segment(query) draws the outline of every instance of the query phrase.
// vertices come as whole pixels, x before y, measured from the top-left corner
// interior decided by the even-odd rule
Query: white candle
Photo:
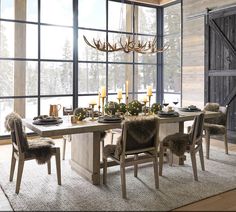
[[[147,86],[147,96],[152,96],[152,86]]]
[[[97,104],[95,99],[91,99],[89,102],[89,104],[94,105],[96,105]]]
[[[122,99],[122,89],[117,89],[117,97],[118,99]]]
[[[100,92],[98,92],[98,108],[100,105]]]
[[[126,97],[128,97],[128,81],[126,81]]]
[[[107,87],[103,86],[101,88],[101,97],[104,97],[102,98],[106,97],[106,88]]]
[[[143,102],[147,102],[147,97],[145,95],[143,98]]]

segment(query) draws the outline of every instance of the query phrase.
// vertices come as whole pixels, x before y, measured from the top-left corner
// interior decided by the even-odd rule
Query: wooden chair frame
[[[193,129],[192,138],[190,138],[192,142],[192,144],[188,145],[186,152],[190,153],[194,178],[194,180],[198,181],[197,167],[196,158],[196,153],[199,152],[200,159],[201,165],[202,170],[205,171],[204,159],[203,152],[202,141],[203,133],[204,113],[201,114],[195,117],[193,125]],[[163,142],[161,142],[160,145],[160,150],[159,169],[159,175],[162,176],[163,164],[164,152],[165,148]],[[172,154],[171,152],[171,158],[172,156],[173,152]],[[171,161],[171,166],[172,164],[172,159]]]
[[[18,169],[17,174],[16,189],[15,191],[18,195],[20,188],[21,182],[24,165],[25,161],[35,159],[35,157],[26,157],[26,152],[23,152],[21,148],[20,142],[20,133],[23,133],[22,128],[21,126],[17,125],[17,124],[14,120],[14,132],[11,133],[14,134],[15,134],[16,142],[12,141],[12,155],[10,173],[10,183],[13,179],[14,173],[15,168],[16,160],[18,160]],[[60,148],[58,147],[52,147],[52,154],[55,155],[56,163],[57,175],[58,185],[61,185],[61,173],[60,154]],[[47,163],[48,170],[48,174],[51,174],[51,163],[50,159]]]
[[[225,129],[224,137],[225,153],[228,154],[228,141],[227,136],[228,138],[227,133],[227,125],[228,109],[228,105],[224,106],[226,107],[222,106],[219,107],[219,111],[220,111],[226,114],[226,124],[224,125]],[[208,129],[207,128],[203,129],[205,130],[205,134],[206,150],[206,158],[209,159],[210,149],[210,135],[211,135]]]
[[[137,177],[138,173],[138,164],[150,162],[153,162],[154,172],[155,182],[155,186],[158,190],[159,186],[159,182],[158,165],[158,160],[157,153],[158,145],[157,140],[158,142],[157,136],[157,132],[155,133],[154,138],[155,139],[154,146],[150,148],[140,149],[132,151],[126,151],[127,133],[127,125],[124,123],[122,130],[122,152],[119,160],[111,155],[107,157],[103,155],[103,183],[106,184],[107,182],[107,159],[108,157],[120,165],[121,187],[122,185],[122,198],[127,198],[126,189],[126,184],[125,167],[132,166],[134,166],[134,177]],[[133,160],[129,161],[125,159],[127,155],[134,155]],[[143,154],[143,153],[148,157],[145,157],[139,158],[138,154]]]

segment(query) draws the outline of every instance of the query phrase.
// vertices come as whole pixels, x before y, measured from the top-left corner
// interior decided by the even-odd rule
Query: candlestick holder
[[[121,103],[122,97],[117,97],[119,105]]]
[[[151,99],[152,95],[148,95],[149,101],[149,114],[151,114]]]
[[[96,103],[91,103],[88,105],[90,105],[92,109],[91,112],[91,117],[92,115],[91,119],[92,121],[96,120],[94,118],[94,105],[95,107]]]
[[[105,98],[107,97],[101,97],[102,99],[102,116],[104,116],[105,112]]]
[[[146,105],[148,101],[144,100],[143,99],[144,107],[144,114],[146,117]]]
[[[98,107],[99,115],[100,117],[101,108],[100,104]]]
[[[126,104],[127,106],[129,102],[128,101],[128,96],[126,96]]]

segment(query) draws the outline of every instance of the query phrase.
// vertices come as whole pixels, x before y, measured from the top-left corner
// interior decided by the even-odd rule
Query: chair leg
[[[103,158],[103,184],[106,185],[107,181],[107,159],[105,158]]]
[[[158,166],[158,160],[157,155],[155,155],[153,163],[154,169],[154,174],[155,182],[155,186],[158,190],[159,186],[159,181]]]
[[[61,169],[60,154],[60,149],[58,148],[57,147],[55,157],[56,161],[56,165],[57,175],[58,185],[61,185]]]
[[[48,160],[47,164],[48,172],[49,176],[51,173],[51,160]]]
[[[173,154],[171,150],[169,148],[168,155],[169,153],[168,159],[169,157],[169,165],[172,166],[173,166]]]
[[[12,151],[11,167],[10,170],[10,180],[9,178],[10,182],[12,182],[14,174],[14,173],[15,168],[16,160],[14,156],[14,151]]]
[[[15,191],[17,195],[19,193],[21,182],[22,176],[24,165],[24,159],[21,159],[20,157],[18,164],[17,178],[16,187],[16,191]]]
[[[203,150],[202,143],[201,146],[199,150],[199,153],[201,165],[202,170],[205,171],[204,159]]]
[[[159,159],[159,175],[162,176],[163,164],[164,152],[164,148],[162,143],[160,144]]]
[[[228,145],[227,132],[226,132],[224,136],[225,152],[227,155],[228,153]]]
[[[66,148],[66,139],[67,138],[63,137],[63,160],[65,160],[65,156]]]
[[[125,170],[125,164],[123,163],[121,163],[120,166],[121,181],[122,191],[122,198],[126,198],[126,185]]]
[[[138,165],[135,161],[138,160],[138,155],[136,154],[135,153],[134,158],[134,177],[137,177],[138,171]]]
[[[209,159],[210,144],[210,132],[207,130],[205,130],[205,135],[206,149],[206,158]]]
[[[114,134],[115,133],[111,132],[111,144],[113,144]]]
[[[192,164],[192,166],[194,178],[195,181],[198,181],[197,170],[196,158],[196,154],[194,152],[190,152]]]

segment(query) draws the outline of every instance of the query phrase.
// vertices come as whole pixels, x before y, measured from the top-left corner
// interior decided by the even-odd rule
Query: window
[[[164,42],[169,44],[168,50],[164,52],[163,56],[164,60],[163,62],[164,90],[164,100],[169,103],[172,104],[173,101],[178,101],[180,106],[181,96],[181,4],[180,3],[164,8]]]
[[[108,101],[116,101],[116,95],[117,89],[122,89],[125,94],[125,81],[129,80],[129,100],[136,99],[141,101],[146,94],[146,88],[151,85],[153,89],[152,103],[159,100],[162,93],[161,86],[158,82],[158,77],[162,69],[158,69],[163,66],[165,100],[177,96],[180,102],[181,86],[181,4],[176,4],[168,7],[160,8],[129,2],[123,3],[111,0],[26,0],[22,1],[8,0],[0,0],[0,7],[0,136],[7,134],[3,125],[6,114],[12,111],[16,111],[25,118],[49,113],[49,104],[60,104],[64,106],[71,106],[88,107],[88,102],[92,99],[97,99],[98,91],[102,86],[106,86],[108,94]],[[153,40],[157,35],[162,38],[163,31],[158,32],[158,25],[163,19],[164,23],[164,43],[168,42],[170,45],[169,50],[163,53],[164,59],[162,64],[159,59],[161,54],[144,54],[117,52],[109,53],[98,51],[85,44],[83,35],[91,42],[98,39],[102,42],[108,41],[112,43],[119,42],[120,38],[124,41],[128,38],[147,42]],[[160,17],[162,10],[164,11],[164,16]],[[78,15],[76,15],[73,11],[78,11]],[[63,115],[61,110],[58,115]],[[125,102],[124,95],[122,102]]]

